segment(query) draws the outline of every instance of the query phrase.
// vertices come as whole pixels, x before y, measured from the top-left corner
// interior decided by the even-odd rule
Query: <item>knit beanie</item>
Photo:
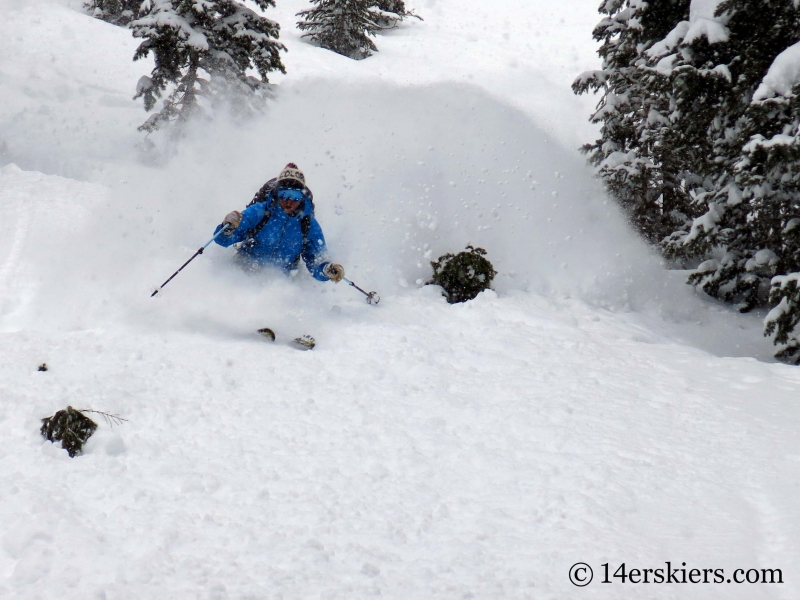
[[[305,176],[295,163],[288,163],[283,169],[278,177],[277,186],[280,187],[289,187],[284,184],[291,182],[295,182],[301,186],[301,188],[305,188]]]

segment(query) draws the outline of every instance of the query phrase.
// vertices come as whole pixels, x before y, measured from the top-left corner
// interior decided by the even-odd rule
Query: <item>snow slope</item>
[[[266,117],[243,125],[224,118],[193,128],[156,169],[134,130],[144,115],[129,98],[137,78],[150,67],[129,63],[134,46],[127,33],[48,2],[0,3],[0,136],[7,148],[0,179],[0,390],[0,564],[0,597],[9,598],[404,598],[797,598],[800,524],[792,503],[797,490],[798,370],[754,359],[770,356],[756,317],[738,316],[693,294],[678,274],[669,274],[627,229],[572,148],[588,137],[586,100],[573,98],[567,84],[594,60],[589,32],[597,16],[584,2],[515,4],[492,14],[479,2],[427,1],[414,6],[424,18],[377,40],[381,53],[359,64],[305,45],[290,27],[303,2],[283,2],[272,16],[283,24],[288,74]],[[289,159],[298,162],[309,178],[332,253],[356,282],[384,297],[374,308],[348,287],[272,275],[248,276],[232,268],[230,252],[214,246],[171,283],[157,301],[148,294],[206,240],[223,214],[238,207]],[[782,585],[661,585],[599,584],[602,563],[659,569],[666,560],[701,568],[783,568]],[[428,276],[427,260],[469,243],[484,245],[499,271],[496,289],[465,305],[448,306],[435,288],[417,285]],[[101,423],[84,456],[74,459],[38,435],[39,419],[67,405],[117,412],[130,420],[118,428]],[[313,332],[320,344],[309,354],[266,343],[251,332],[267,324],[284,336]],[[569,567],[580,560],[593,565],[596,582],[578,591],[568,582]]]

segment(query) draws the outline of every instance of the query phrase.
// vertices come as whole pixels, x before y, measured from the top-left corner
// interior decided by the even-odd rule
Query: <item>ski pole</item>
[[[151,298],[155,296],[176,276],[195,258],[199,255],[203,253],[206,248],[220,235],[230,227],[230,225],[226,223],[213,237],[190,258],[157,289],[151,294]]]
[[[351,286],[355,288],[359,291],[366,296],[367,303],[377,305],[380,300],[380,296],[375,291],[369,292],[365,291],[347,278],[343,277],[342,279]]]

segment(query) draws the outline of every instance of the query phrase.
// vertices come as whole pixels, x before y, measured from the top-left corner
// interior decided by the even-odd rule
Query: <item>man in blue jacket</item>
[[[227,247],[238,243],[238,255],[253,266],[275,265],[285,273],[289,274],[296,270],[301,257],[313,277],[318,280],[340,282],[344,276],[343,266],[326,260],[326,248],[323,233],[314,216],[313,196],[306,185],[304,175],[294,163],[288,163],[277,178],[266,183],[243,212],[236,211],[230,212],[216,229],[215,234],[227,224],[229,229],[216,239],[217,244]]]

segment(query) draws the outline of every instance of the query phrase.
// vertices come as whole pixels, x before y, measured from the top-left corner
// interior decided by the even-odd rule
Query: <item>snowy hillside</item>
[[[758,316],[741,316],[696,294],[630,233],[574,148],[594,135],[586,120],[594,101],[572,96],[568,83],[597,62],[589,33],[597,18],[594,3],[507,0],[500,12],[479,1],[419,0],[411,5],[424,17],[376,39],[380,52],[360,63],[305,44],[292,24],[306,2],[281,0],[269,16],[281,22],[287,72],[265,117],[242,124],[217,114],[213,122],[196,123],[177,146],[148,150],[136,128],[147,116],[132,98],[138,78],[153,66],[130,61],[136,44],[127,31],[84,16],[75,2],[0,0],[0,251],[0,544],[0,597],[141,599],[248,598],[683,598],[798,598],[800,524],[793,502],[798,486],[799,370],[772,363]],[[352,287],[276,275],[249,276],[234,267],[231,251],[213,245],[153,300],[149,293],[206,241],[227,211],[242,208],[261,184],[291,159],[306,172],[331,252],[358,285],[381,292],[381,305],[371,308]],[[494,289],[463,305],[447,305],[436,288],[421,285],[430,274],[429,261],[469,243],[485,247],[499,272]],[[603,563],[662,569],[666,560],[701,569],[782,568],[784,584],[600,584]],[[119,413],[129,421],[112,429],[102,421],[83,456],[74,459],[39,435],[39,419],[69,405]],[[311,332],[319,346],[303,354],[252,333],[265,325],[284,339]],[[577,590],[567,576],[577,561],[594,567],[595,582]]]

